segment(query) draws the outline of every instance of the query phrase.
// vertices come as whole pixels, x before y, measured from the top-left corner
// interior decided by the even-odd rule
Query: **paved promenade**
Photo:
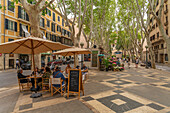
[[[132,67],[121,72],[111,72],[113,71],[105,72],[100,72],[96,70],[89,70],[89,78],[84,85],[85,89],[85,96],[81,96],[79,101],[76,96],[72,96],[68,99],[57,94],[51,97],[49,92],[42,92],[43,96],[39,98],[33,98],[35,99],[30,98],[31,91],[19,93],[18,87],[13,87],[4,89],[0,88],[0,113],[7,113],[11,112],[16,113],[22,112],[23,113],[94,113],[152,113],[170,113],[170,73],[166,71],[157,70],[151,69],[146,69],[142,67],[136,68]]]

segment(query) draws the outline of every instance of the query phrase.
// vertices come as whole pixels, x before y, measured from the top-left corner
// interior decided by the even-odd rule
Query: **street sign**
[[[2,56],[2,53],[0,53],[0,56]]]

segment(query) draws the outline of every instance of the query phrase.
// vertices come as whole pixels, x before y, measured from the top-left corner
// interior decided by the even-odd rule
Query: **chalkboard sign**
[[[80,85],[79,81],[80,77],[79,74],[79,70],[70,70],[69,83],[69,91],[78,92],[79,92],[79,83]]]
[[[81,70],[79,69],[71,69],[69,70],[68,83],[68,89],[67,98],[69,98],[69,93],[78,93],[80,99],[80,91],[82,86],[81,83],[82,83],[81,80]]]

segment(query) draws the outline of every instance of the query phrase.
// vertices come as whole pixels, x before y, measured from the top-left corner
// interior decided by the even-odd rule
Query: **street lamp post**
[[[146,67],[148,70],[148,63],[147,50],[148,46],[145,46],[146,50]]]
[[[83,67],[83,54],[81,54],[81,67]],[[85,43],[80,43],[81,48],[83,48],[84,44]]]

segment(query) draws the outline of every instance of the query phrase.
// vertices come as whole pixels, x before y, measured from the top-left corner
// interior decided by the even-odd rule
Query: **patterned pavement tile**
[[[114,80],[110,81],[106,81],[113,84],[121,85],[130,84],[132,82],[128,82],[123,80]]]
[[[85,101],[90,101],[95,99],[89,96],[87,97],[81,98]]]
[[[123,91],[121,90],[116,90],[112,92],[120,93],[123,93]]]
[[[161,85],[169,88],[170,88],[170,84],[164,84],[166,85]]]
[[[32,104],[24,104],[26,105],[21,105],[19,108],[19,110],[22,110],[32,108]]]
[[[153,103],[147,105],[147,106],[151,107],[157,110],[161,110],[165,108],[163,107]]]
[[[122,113],[126,111],[129,111],[138,107],[142,106],[144,105],[140,103],[126,97],[121,95],[113,95],[111,96],[110,96],[98,99],[97,100],[109,108],[118,113]],[[118,103],[120,104],[117,104]]]

